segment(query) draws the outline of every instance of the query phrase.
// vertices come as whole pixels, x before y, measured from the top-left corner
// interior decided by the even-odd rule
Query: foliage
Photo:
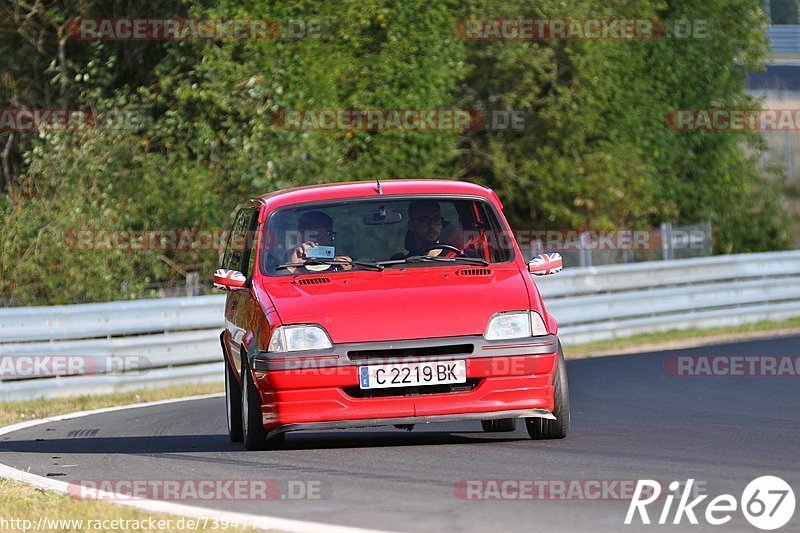
[[[489,184],[500,194],[514,226],[529,228],[582,228],[651,227],[663,221],[690,222],[712,220],[718,253],[780,249],[787,246],[780,198],[758,178],[755,165],[761,145],[754,134],[673,131],[664,126],[664,115],[675,109],[758,107],[743,91],[746,71],[758,67],[765,54],[762,3],[757,0],[659,0],[621,1],[561,0],[535,5],[523,0],[446,2],[372,0],[332,2],[297,0],[291,2],[168,0],[110,3],[92,0],[11,1],[0,9],[0,51],[5,59],[0,80],[0,108],[90,108],[99,114],[122,109],[138,119],[85,131],[0,132],[3,166],[0,199],[0,298],[14,305],[108,300],[139,295],[149,283],[180,279],[189,271],[211,272],[217,263],[217,250],[82,250],[70,240],[75,230],[140,231],[180,228],[219,229],[241,200],[280,188],[313,183],[401,177],[458,178]],[[521,17],[539,18],[647,18],[713,20],[707,39],[524,41],[467,41],[453,31],[457,21],[469,17]],[[525,112],[525,129],[501,131],[291,131],[274,122],[277,111],[325,109],[449,109],[514,110]],[[64,29],[73,17],[167,17],[268,18],[308,32],[274,39],[229,41],[76,41]]]

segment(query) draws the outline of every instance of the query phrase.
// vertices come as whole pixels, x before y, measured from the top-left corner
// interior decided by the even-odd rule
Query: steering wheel
[[[416,252],[417,255],[424,255],[431,250],[440,249],[444,251],[450,251],[456,253],[460,257],[467,255],[464,251],[454,246],[447,244],[439,243],[435,243],[417,251]]]

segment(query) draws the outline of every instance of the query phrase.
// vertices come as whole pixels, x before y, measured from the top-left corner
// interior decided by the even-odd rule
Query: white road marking
[[[228,522],[250,527],[265,525],[260,529],[279,530],[301,533],[356,533],[373,532],[378,530],[366,529],[261,515],[233,512],[156,500],[140,499],[132,500],[121,494],[117,494],[109,503],[120,505],[154,513],[163,513],[196,518],[217,518]],[[0,436],[24,429],[52,422],[67,420],[117,411],[225,396],[223,392],[189,397],[163,400],[82,411],[27,421],[0,427]],[[75,496],[69,492],[69,483],[32,474],[0,463],[0,477],[25,483],[44,490]]]

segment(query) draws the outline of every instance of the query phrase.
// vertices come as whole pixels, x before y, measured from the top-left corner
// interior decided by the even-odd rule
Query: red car
[[[220,270],[214,274],[215,287],[229,291],[225,308],[225,329],[220,336],[225,362],[228,431],[232,441],[244,441],[247,450],[281,447],[287,431],[390,425],[410,430],[414,424],[469,419],[481,420],[484,431],[513,431],[522,418],[532,439],[565,437],[570,421],[567,376],[555,319],[548,314],[530,274],[549,274],[562,269],[559,254],[544,254],[526,263],[503,214],[501,201],[491,189],[464,182],[437,180],[392,180],[311,186],[278,191],[255,199],[236,214]]]

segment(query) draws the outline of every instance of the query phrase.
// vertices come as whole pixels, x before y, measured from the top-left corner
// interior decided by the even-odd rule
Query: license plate
[[[377,365],[363,366],[359,367],[360,389],[369,389],[428,385],[466,383],[466,364],[464,360],[452,361],[410,363]]]

